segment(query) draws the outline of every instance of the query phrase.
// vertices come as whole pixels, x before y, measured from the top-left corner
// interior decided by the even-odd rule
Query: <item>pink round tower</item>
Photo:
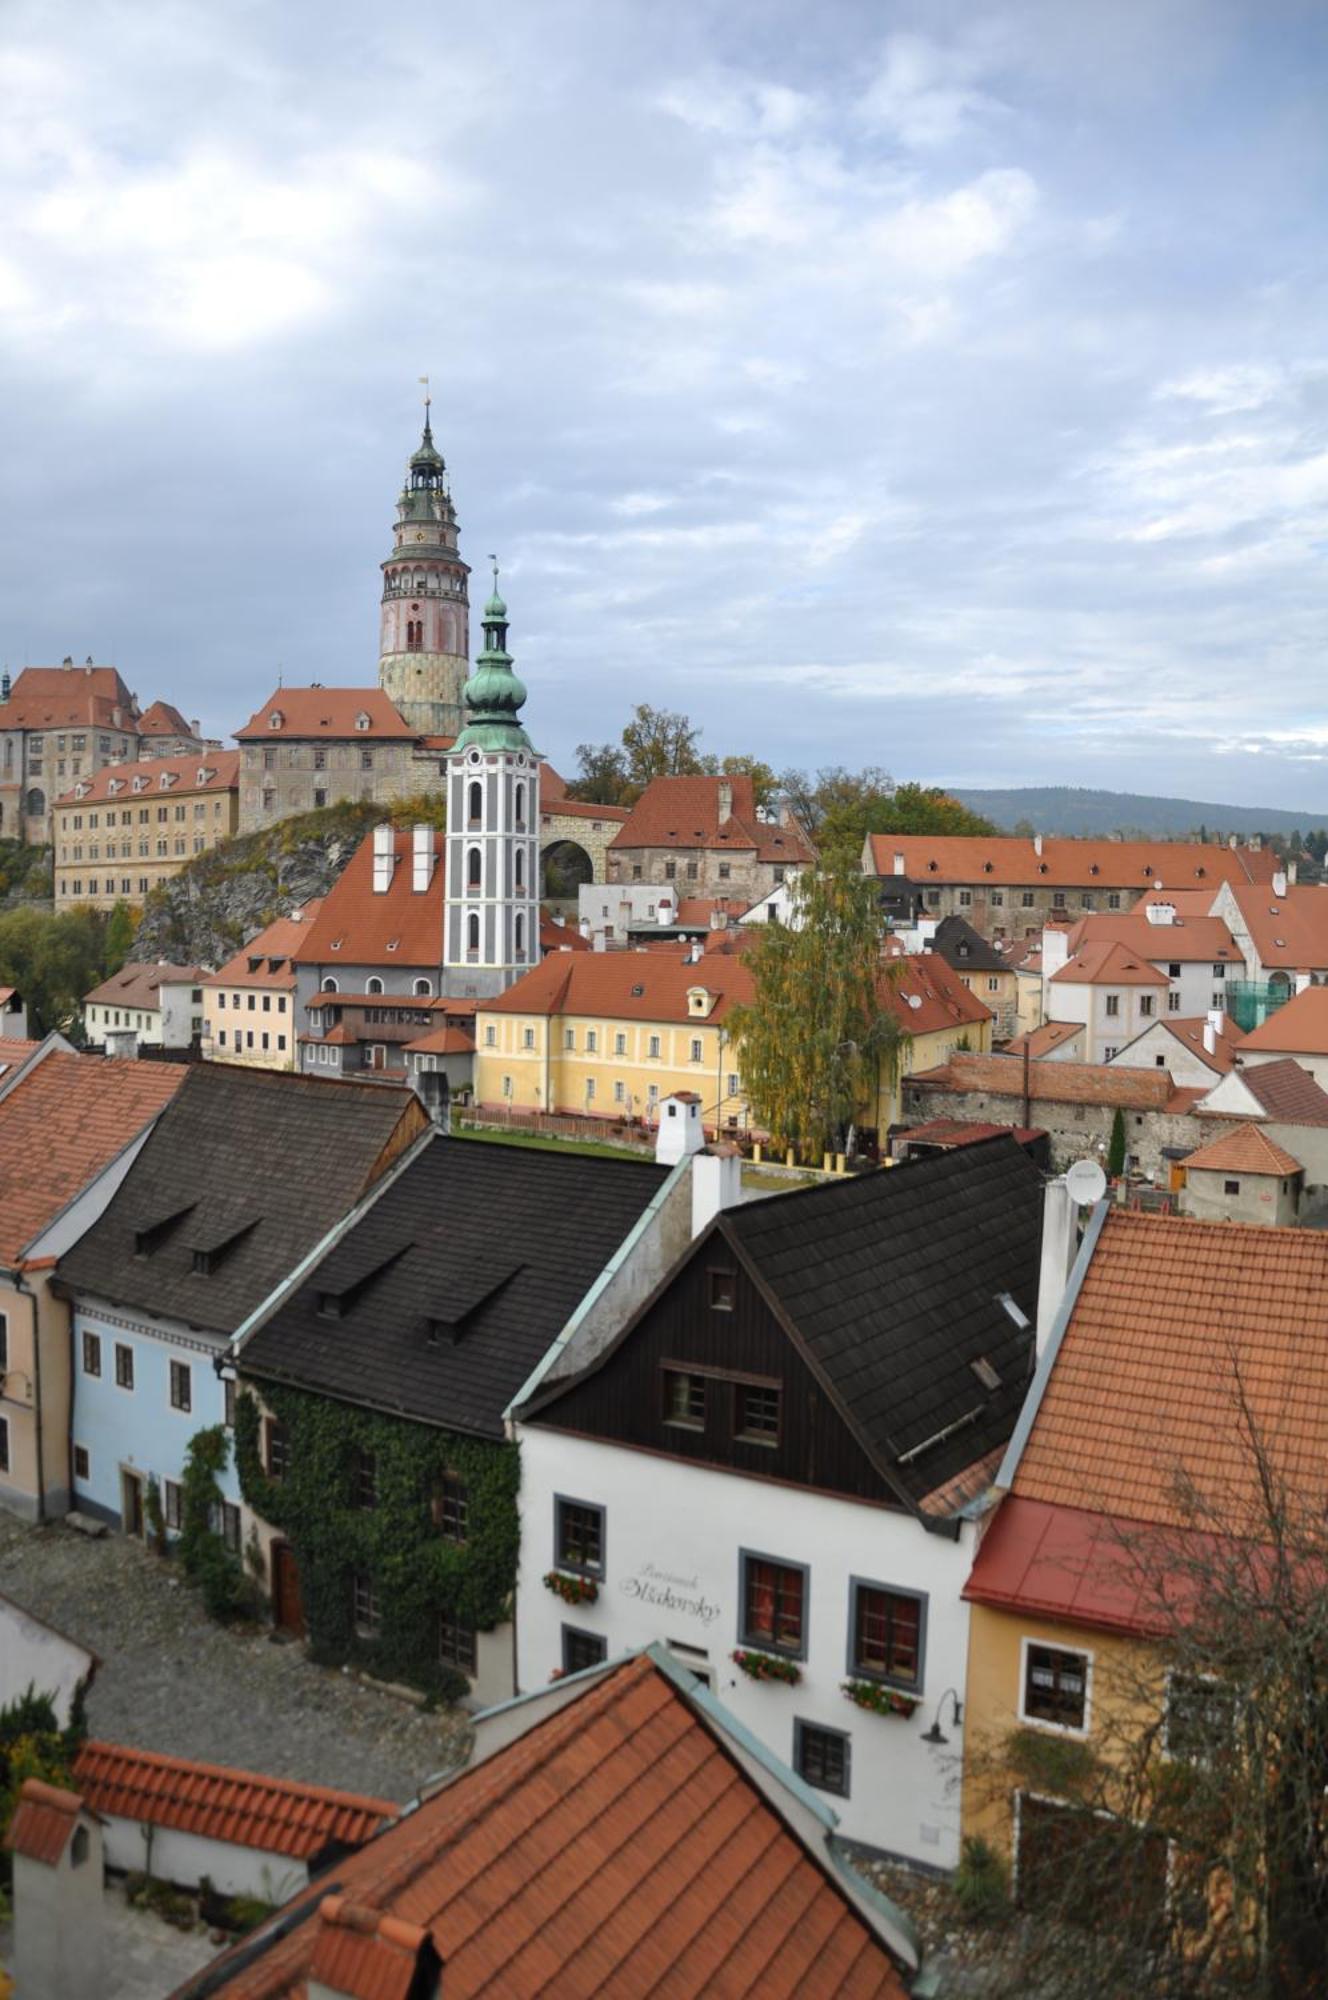
[[[458,554],[456,513],[447,487],[445,462],[433,443],[427,398],[423,441],[410,459],[407,480],[398,500],[393,551],[382,565],[384,580],[381,611],[379,681],[407,722],[422,735],[454,737],[465,723],[461,692],[469,673],[467,566]]]

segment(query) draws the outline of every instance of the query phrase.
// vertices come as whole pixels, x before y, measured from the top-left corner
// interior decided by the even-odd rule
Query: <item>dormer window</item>
[[[713,997],[706,988],[696,987],[687,990],[688,1012],[690,1016],[705,1017],[710,1013],[713,1003]]]
[[[371,725],[371,718],[366,712],[362,711],[356,715],[355,722],[355,726],[357,730],[363,732],[368,730]]]
[[[120,779],[112,779],[109,783],[108,790],[111,795],[116,795],[124,789],[124,781]]]
[[[280,730],[284,725],[284,714],[279,710],[274,710],[269,713],[268,720],[268,727],[272,730]]]
[[[132,788],[134,793],[137,794],[147,789],[150,781],[146,776],[139,776],[134,778]]]
[[[197,773],[197,786],[202,787],[208,784],[216,775],[215,771],[201,766]]]

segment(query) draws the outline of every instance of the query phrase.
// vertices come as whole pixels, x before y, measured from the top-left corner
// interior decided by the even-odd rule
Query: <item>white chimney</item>
[[[719,782],[717,795],[718,801],[718,824],[723,827],[731,818],[733,807],[733,786],[729,780],[724,779]]]
[[[391,884],[395,861],[394,831],[390,824],[380,824],[373,829],[373,892],[378,895],[387,893]]]
[[[432,829],[425,825],[416,825],[413,830],[412,842],[413,868],[412,888],[414,893],[422,893],[428,889],[432,877],[434,857]]]
[[[666,927],[671,925],[675,922],[676,908],[673,891],[665,890],[659,894],[656,911],[656,921],[658,925]]]
[[[722,1145],[694,1154],[691,1164],[692,1218],[691,1231],[693,1239],[699,1236],[719,1212],[741,1202],[741,1156],[736,1147]]]
[[[1211,1012],[1205,1019],[1203,1030],[1203,1047],[1205,1054],[1211,1056],[1215,1054],[1217,1046],[1217,1030]]]
[[[1146,906],[1146,917],[1149,924],[1156,926],[1174,926],[1176,919],[1175,905],[1164,902],[1149,902]]]
[[[902,852],[896,851],[893,858],[893,871],[896,876],[902,876],[906,873],[905,856]]]
[[[1059,929],[1045,928],[1042,935],[1042,969],[1044,981],[1064,966],[1068,959],[1068,932]]]
[[[1035,1340],[1038,1358],[1042,1356],[1063,1297],[1076,1249],[1076,1206],[1063,1176],[1050,1180],[1045,1189]]]
[[[1039,833],[1034,836],[1033,844],[1035,856],[1041,858],[1043,851],[1043,836]]]
[[[592,935],[592,927],[589,918],[582,918],[579,923],[578,927],[580,935],[586,939],[590,939]]]
[[[1274,897],[1280,899],[1285,898],[1288,886],[1288,876],[1284,869],[1280,868],[1274,872],[1272,879],[1272,890]]]
[[[657,1163],[674,1166],[687,1156],[700,1153],[704,1145],[704,1133],[700,1116],[701,1100],[694,1092],[680,1092],[663,1100],[659,1107],[655,1153]]]

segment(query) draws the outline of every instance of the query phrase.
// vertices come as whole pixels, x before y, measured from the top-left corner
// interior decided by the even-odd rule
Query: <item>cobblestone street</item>
[[[140,1543],[110,1534],[96,1541],[61,1526],[35,1530],[0,1514],[0,1591],[96,1652],[101,1660],[88,1702],[91,1734],[160,1751],[407,1801],[426,1778],[459,1761],[469,1722],[461,1714],[426,1715],[410,1704],[365,1686],[345,1673],[312,1665],[297,1645],[274,1644],[265,1633],[234,1632],[211,1623],[172,1565],[164,1564]]]

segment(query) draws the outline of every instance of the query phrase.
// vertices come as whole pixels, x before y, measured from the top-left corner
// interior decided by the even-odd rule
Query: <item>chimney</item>
[[[1175,905],[1165,902],[1148,902],[1145,912],[1148,924],[1163,927],[1174,926],[1176,919]]]
[[[121,1060],[135,1060],[138,1055],[138,1034],[136,1029],[130,1028],[106,1029],[104,1039],[104,1052],[107,1058]]]
[[[1203,1024],[1203,1047],[1205,1054],[1211,1056],[1216,1053],[1218,1029],[1215,1025],[1213,1013],[1209,1012]]]
[[[191,718],[189,724],[191,734],[201,738],[201,730],[199,718]]]
[[[721,827],[731,819],[733,806],[733,787],[731,781],[722,778],[718,786],[718,822]]]
[[[893,873],[897,876],[902,876],[906,873],[905,856],[902,852],[895,851],[893,858]]]
[[[1036,1324],[1036,1354],[1041,1359],[1062,1300],[1076,1249],[1076,1206],[1062,1175],[1048,1182],[1045,1189]]]
[[[1033,842],[1035,856],[1041,858],[1043,851],[1043,837],[1041,833],[1036,833]]]
[[[60,2000],[97,2000],[107,1989],[103,1894],[104,1855],[102,1821],[85,1807],[79,1796],[31,1777],[22,1784],[8,1837],[13,1856],[14,1943],[12,1965],[17,1993],[60,1996]]]
[[[415,825],[412,836],[413,872],[412,887],[414,893],[422,893],[428,889],[432,875],[434,862],[432,829],[426,825]]]
[[[1284,868],[1278,868],[1272,876],[1272,892],[1275,898],[1281,899],[1286,897],[1288,885],[1288,876]]]
[[[656,909],[656,921],[658,925],[666,927],[673,924],[676,912],[676,905],[672,890],[664,890],[658,897]]]
[[[741,1156],[737,1148],[729,1145],[716,1145],[694,1155],[691,1164],[692,1219],[691,1232],[693,1240],[700,1235],[718,1213],[741,1202]]]
[[[373,829],[373,892],[378,895],[387,893],[391,884],[395,862],[394,830],[390,824],[380,824]]]
[[[655,1154],[658,1163],[672,1166],[691,1155],[700,1153],[704,1145],[704,1133],[700,1117],[701,1099],[696,1093],[683,1091],[670,1096],[659,1105]]]
[[[1068,959],[1068,932],[1049,927],[1044,929],[1042,936],[1042,969],[1044,981],[1064,966]]]

